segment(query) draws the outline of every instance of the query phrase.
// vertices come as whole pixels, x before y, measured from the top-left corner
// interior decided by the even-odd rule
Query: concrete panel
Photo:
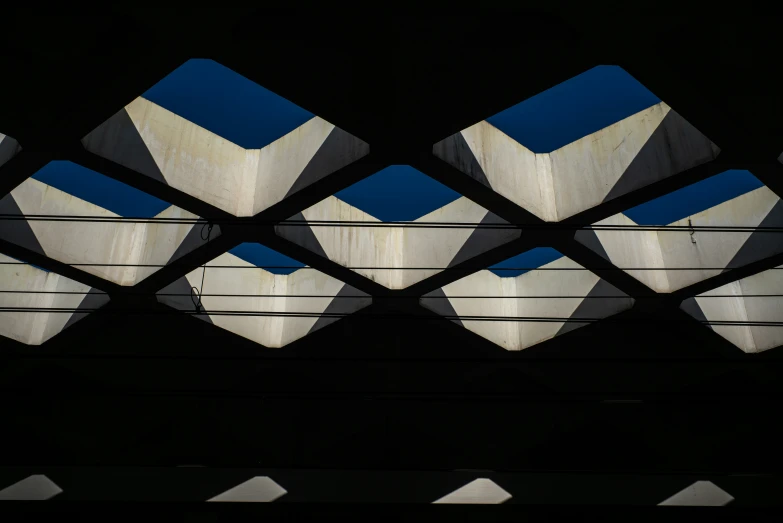
[[[296,229],[301,227],[278,227],[276,232],[283,237],[319,254],[323,253],[331,260],[347,267],[359,267],[354,271],[390,289],[405,288],[440,272],[442,267],[452,266],[459,254],[461,261],[518,238],[521,233],[517,230],[476,230],[469,228],[422,228],[339,226],[314,226],[310,228],[312,236]],[[306,221],[355,221],[373,223],[381,223],[378,219],[334,197],[330,197],[303,211],[301,215]],[[411,222],[414,223],[433,222],[438,223],[478,223],[488,217],[488,210],[463,197]],[[410,270],[417,267],[434,268]],[[466,245],[469,239],[473,240],[466,249]],[[385,270],[374,267],[391,268]]]
[[[783,299],[775,295],[783,295],[783,266],[782,266],[722,286],[699,295],[694,298],[706,320],[713,322],[779,322],[783,320]],[[783,345],[783,328],[771,326],[727,325],[711,325],[714,331],[747,353],[761,352]],[[681,308],[693,316],[695,312],[684,302]]]
[[[725,268],[739,266],[783,251],[783,243],[771,234],[733,231],[727,232],[701,232],[695,229],[692,235],[690,230],[639,231],[635,230],[614,231],[596,230],[593,237],[582,232],[575,234],[576,239],[608,259],[615,265],[624,269],[639,268],[648,268],[656,270],[625,270],[632,276],[654,290],[663,293],[675,291],[724,272]],[[757,227],[761,225],[783,225],[783,215],[776,210],[782,209],[780,199],[768,188],[762,187],[701,212],[667,225],[679,227],[721,227],[730,226]],[[622,214],[618,214],[593,224],[602,226],[619,225],[637,225],[631,219]],[[596,248],[594,237],[600,242],[600,250]],[[756,243],[763,243],[763,248],[759,247]],[[754,247],[749,247],[752,240]]]
[[[15,231],[24,226],[28,226],[44,254],[63,263],[121,264],[140,265],[145,264],[162,265],[184,254],[183,243],[194,228],[194,224],[85,222],[71,221],[31,221],[27,222],[7,222],[16,225]],[[33,179],[28,179],[12,191],[10,196],[23,215],[37,214],[61,216],[87,216],[99,218],[118,218],[116,214]],[[156,267],[117,267],[81,266],[82,270],[121,285],[133,285],[160,269]],[[172,205],[156,217],[167,218],[197,219],[195,215]],[[30,248],[28,244],[19,244],[19,235],[5,227],[0,232],[0,238]],[[213,229],[212,237],[219,235],[219,229]],[[189,251],[200,245],[191,242]]]
[[[178,284],[177,288],[194,287],[202,291],[201,304],[208,314],[197,317],[238,335],[270,348],[280,348],[332,322],[325,322],[317,326],[318,317],[266,316],[232,316],[218,314],[222,311],[323,314],[336,301],[341,302],[334,306],[340,313],[349,314],[370,304],[370,297],[332,277],[309,268],[301,269],[286,275],[274,274],[259,268],[229,253],[224,253],[207,264],[205,274],[203,268],[197,268],[186,275],[187,285]],[[179,310],[194,310],[195,306],[190,298],[177,296],[164,296],[160,294],[177,292],[167,288],[159,292],[158,301]],[[347,298],[334,299],[338,294],[356,296],[361,299]],[[246,268],[222,268],[213,266],[237,266]],[[204,284],[201,290],[202,275]]]
[[[500,504],[512,498],[512,495],[491,480],[486,478],[479,478],[433,502],[433,504]]]
[[[36,474],[28,477],[14,484],[0,490],[0,501],[42,501],[47,500],[63,492],[60,487],[44,475]]]
[[[286,197],[367,154],[370,148],[367,144],[318,117],[313,118],[296,129],[261,149],[245,149],[143,98],[138,98],[83,139],[82,144],[91,152],[163,182],[179,190],[236,216],[252,216],[277,203]]]
[[[48,309],[57,308],[74,309],[101,306],[109,301],[108,295],[103,294],[85,302],[85,297],[92,289],[88,286],[51,272],[47,272],[29,265],[0,265],[0,288],[9,291],[19,291],[25,294],[17,294],[9,292],[0,293],[0,308],[39,308]],[[72,319],[84,316],[67,312],[49,312],[5,311],[0,313],[0,335],[7,337],[28,345],[40,345],[74,323]],[[0,262],[18,262],[13,258],[0,254]],[[53,292],[66,292],[79,294],[48,294]]]
[[[10,137],[0,133],[0,167],[4,164],[19,152],[21,148],[16,140]]]
[[[488,184],[493,190],[546,221],[559,221],[595,206],[603,202],[714,159],[720,153],[718,148],[665,104],[659,103],[552,152],[535,154],[487,122],[482,121],[436,144],[432,149],[435,155],[477,180]]]
[[[474,316],[518,318],[573,318],[585,300],[581,297],[587,296],[602,280],[570,259],[564,257],[544,265],[540,269],[559,269],[555,270],[533,270],[512,278],[502,278],[487,270],[477,272],[443,287],[440,291],[447,296],[450,307],[462,318],[462,325],[469,330],[508,350],[521,350],[586,324],[559,322],[491,321],[468,320],[464,316]],[[592,298],[588,313],[578,314],[578,317],[604,318],[632,307],[633,299]],[[424,297],[421,301],[423,306],[440,314],[450,309],[437,299]],[[626,296],[607,283],[601,288],[611,296]],[[474,298],[470,296],[487,296],[487,298]],[[563,329],[564,325],[569,325],[569,329]]]

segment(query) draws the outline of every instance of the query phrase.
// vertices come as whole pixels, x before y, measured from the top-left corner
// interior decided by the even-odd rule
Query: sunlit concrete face
[[[0,335],[28,345],[40,345],[86,316],[87,312],[79,312],[80,308],[88,311],[101,307],[110,301],[107,294],[94,290],[88,286],[54,273],[45,271],[27,264],[22,264],[16,259],[0,254],[0,287],[6,292],[0,293],[0,308],[4,309],[0,314]],[[43,309],[40,311],[31,311],[22,309]],[[53,309],[67,309],[58,312]]]
[[[379,227],[356,225],[281,225],[275,227],[278,235],[335,262],[352,269],[359,274],[390,289],[403,289],[442,271],[443,267],[451,267],[498,246],[519,238],[520,230],[506,229],[442,228],[389,226]],[[462,197],[409,223],[413,225],[427,223],[507,224],[507,222],[467,198]],[[377,218],[332,196],[291,217],[290,221],[343,221],[381,223]]]
[[[655,291],[663,293],[673,292],[722,273],[768,257],[783,251],[783,239],[780,234],[758,230],[735,230],[701,231],[697,227],[747,227],[779,227],[783,225],[783,204],[778,196],[765,186],[761,186],[724,202],[670,223],[659,225],[681,227],[677,230],[582,230],[575,234],[577,240]],[[638,223],[621,213],[592,224],[598,226],[635,227]]]
[[[548,223],[557,222],[625,194],[717,158],[719,148],[664,103],[659,102],[552,151],[535,153],[487,121],[479,122],[435,144],[432,152],[442,160]]]
[[[0,223],[0,239],[13,243],[34,252],[67,264],[103,264],[107,265],[80,265],[81,270],[123,286],[132,286],[160,269],[153,265],[166,265],[205,243],[201,224],[185,223],[154,223],[36,220],[5,220]],[[90,219],[120,219],[118,214],[65,192],[33,178],[29,178],[0,200],[0,213],[15,215],[44,215],[58,217],[86,217]],[[175,206],[169,206],[153,218],[196,220],[198,216]],[[220,234],[220,227],[213,227],[211,234],[212,240]],[[110,266],[117,264],[126,266]]]
[[[514,277],[501,277],[488,270],[482,270],[445,286],[421,298],[422,305],[507,350],[515,351],[524,349],[588,324],[573,320],[605,318],[631,308],[635,300],[565,256]],[[514,321],[520,318],[569,319],[569,321]],[[496,318],[492,321],[481,320],[474,317]]]
[[[711,329],[746,353],[757,353],[783,345],[783,329],[778,326],[766,326],[761,324],[772,322],[779,322],[783,319],[783,283],[783,265],[730,283],[685,300],[680,307],[695,319],[705,323],[705,327]],[[728,322],[741,322],[746,324],[728,326]],[[725,323],[723,324],[707,324],[706,322]]]
[[[19,152],[21,148],[17,141],[11,137],[0,133],[0,167],[4,164]]]
[[[253,216],[317,181],[368,154],[370,145],[316,116],[267,145],[253,149],[243,147],[143,97],[139,97],[83,138],[82,143],[88,151],[145,175],[238,217]]]
[[[342,316],[358,311],[372,303],[369,296],[330,276],[306,267],[287,274],[273,274],[228,252],[206,264],[205,268],[198,268],[157,293],[158,301],[179,310],[196,312],[199,292],[202,313],[195,317],[267,347],[274,348],[282,347],[336,321]]]

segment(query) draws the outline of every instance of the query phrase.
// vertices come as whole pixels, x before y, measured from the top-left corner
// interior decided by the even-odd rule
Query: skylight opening
[[[243,243],[229,251],[229,253],[249,263],[258,267],[262,267],[267,271],[271,273],[285,275],[290,274],[305,266],[305,264],[293,259],[267,247],[257,243]],[[266,268],[268,267],[291,267],[289,268]]]
[[[506,278],[516,277],[530,271],[552,262],[563,257],[563,255],[555,249],[547,247],[538,247],[515,256],[489,267],[489,270],[498,276]]]
[[[747,170],[729,170],[632,208],[623,213],[639,225],[660,226],[667,225],[703,211],[764,186],[765,185]]]
[[[550,152],[635,114],[662,101],[619,66],[597,66],[499,113],[485,120],[532,151],[538,153]]]
[[[218,63],[208,59],[191,59],[168,75],[141,96],[146,99],[246,149],[258,149],[270,144],[313,118],[313,114]]]
[[[69,161],[52,161],[35,173],[32,178],[88,202],[125,217],[151,218],[157,215],[172,205],[166,202],[128,185]]]
[[[408,165],[392,165],[335,194],[337,198],[361,210],[382,221],[412,221],[428,214],[460,198],[460,194]]]

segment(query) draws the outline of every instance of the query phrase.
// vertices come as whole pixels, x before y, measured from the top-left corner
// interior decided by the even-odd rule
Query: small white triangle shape
[[[511,494],[506,491],[489,479],[485,478],[479,478],[433,502],[435,504],[500,504],[512,498]]]
[[[36,501],[49,499],[63,492],[61,488],[44,475],[32,475],[20,481],[1,490],[0,491],[0,500],[13,500]]]
[[[709,481],[698,481],[667,499],[658,504],[660,506],[723,506],[734,500],[732,496],[711,482]]]
[[[263,476],[257,476],[238,485],[208,500],[210,502],[270,502],[276,500],[288,492],[270,478]]]

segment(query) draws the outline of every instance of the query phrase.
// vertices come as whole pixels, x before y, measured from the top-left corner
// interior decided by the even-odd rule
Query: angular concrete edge
[[[605,318],[629,309],[634,306],[634,300],[621,291],[566,257],[562,257],[539,268],[552,270],[532,270],[515,277],[500,277],[488,270],[478,271],[424,296],[419,302],[426,308],[443,316],[459,316],[463,327],[507,350],[521,350],[589,324],[591,321],[579,322],[579,319],[592,320]],[[563,318],[569,321],[519,321],[518,318]],[[486,321],[469,317],[510,318],[506,321]],[[488,296],[484,300],[472,296]]]
[[[437,500],[432,502],[434,504],[502,504],[513,496],[491,480],[486,478],[479,478],[473,481]]]
[[[206,270],[198,268],[158,292],[157,301],[180,311],[196,311],[191,289],[201,287],[203,273],[203,288],[201,292],[201,309],[205,312],[195,317],[269,348],[283,347],[371,304],[372,297],[328,275],[309,268],[300,269],[289,274],[274,274],[259,268],[229,253],[225,253],[206,264]],[[247,267],[243,269],[222,268],[218,266]],[[222,311],[235,311],[232,315],[221,314]],[[325,317],[321,314],[335,314],[340,316]],[[245,313],[260,313],[257,315],[241,315]]]
[[[367,143],[318,117],[314,117],[289,133],[260,149],[245,149],[143,98],[139,97],[83,138],[81,143],[88,151],[147,176],[238,217],[252,216],[368,154],[370,148]]]
[[[680,308],[696,320],[702,322],[722,322],[755,323],[756,325],[745,324],[729,325],[714,324],[706,326],[746,353],[757,353],[772,349],[783,345],[783,329],[777,326],[766,326],[759,323],[778,322],[783,321],[783,273],[783,265],[727,284],[682,301]]]
[[[660,506],[725,506],[735,499],[735,498],[710,481],[698,481],[667,499],[657,504]]]
[[[298,245],[345,267],[359,267],[355,272],[390,289],[403,289],[442,271],[441,267],[449,267],[519,238],[521,233],[518,229],[473,229],[417,227],[320,226],[277,226],[276,234]],[[410,223],[480,223],[488,225],[508,223],[467,198],[462,197]],[[380,223],[378,219],[333,196],[331,196],[295,215],[290,220],[319,221],[343,221],[366,222],[370,225]]]
[[[160,269],[154,265],[166,265],[207,242],[200,236],[201,226],[188,223],[87,222],[24,220],[5,220],[0,223],[0,239],[68,264],[128,264],[132,266],[81,266],[82,270],[120,285],[132,286]],[[52,187],[30,177],[0,200],[0,210],[5,213],[23,215],[88,216],[107,219],[118,218],[117,214]],[[199,217],[174,205],[157,214],[157,218],[195,220]],[[211,234],[212,239],[220,235],[220,227],[214,227]]]
[[[286,490],[270,478],[265,476],[257,476],[246,481],[206,501],[211,502],[272,502],[286,494]]]
[[[0,501],[39,501],[48,500],[64,491],[46,476],[38,475],[32,475],[14,484],[0,490]]]
[[[720,149],[668,106],[661,102],[549,153],[534,153],[484,120],[435,144],[432,149],[434,155],[545,221],[556,222],[622,195],[715,159]]]
[[[690,231],[687,227],[783,227],[783,203],[777,195],[766,186],[754,190],[667,225],[684,228],[679,230],[642,231],[634,230],[595,230],[577,231],[574,239],[626,271],[630,275],[657,292],[664,293],[673,292],[717,275],[729,269],[741,267],[783,252],[783,237],[773,232],[754,231],[750,232],[701,232],[697,229]],[[621,213],[595,223],[594,226],[637,226],[634,221]],[[657,270],[642,270],[650,267]]]
[[[15,139],[9,136],[0,133],[0,167],[14,157],[17,153],[21,151],[21,147]]]

